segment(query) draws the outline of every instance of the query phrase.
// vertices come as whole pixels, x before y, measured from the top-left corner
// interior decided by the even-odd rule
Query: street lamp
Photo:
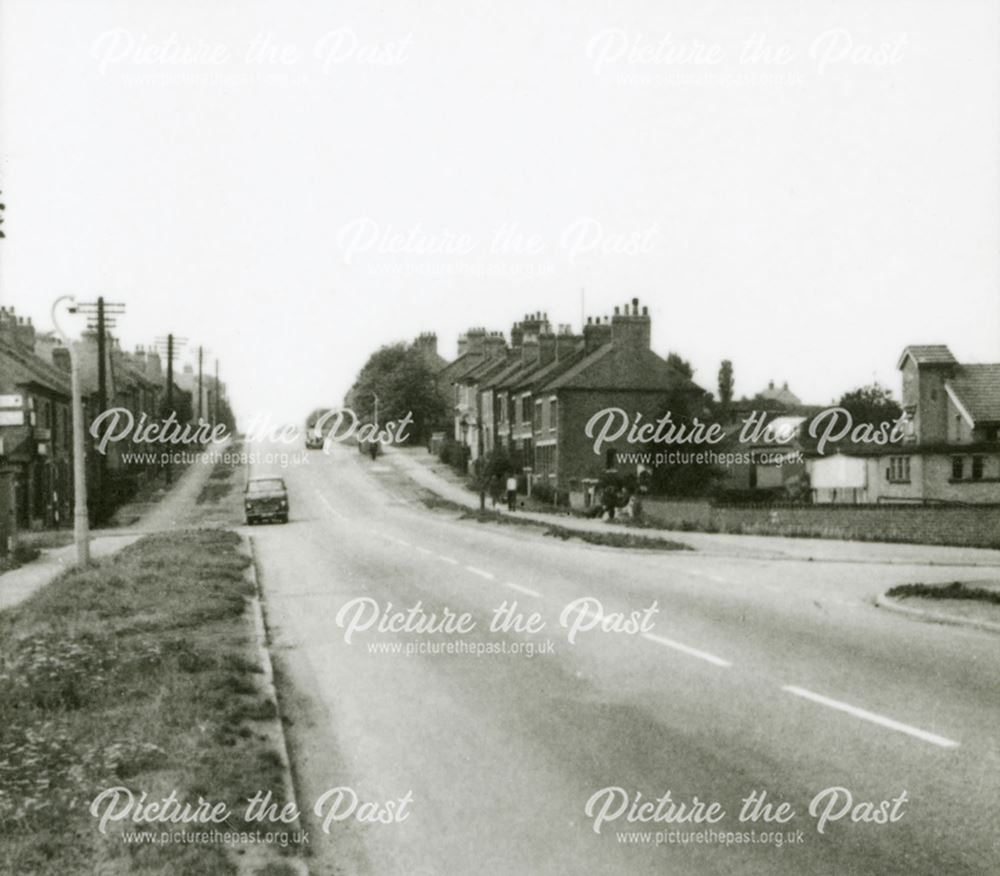
[[[77,564],[82,567],[90,563],[89,534],[85,465],[85,446],[84,437],[85,427],[82,406],[78,356],[75,346],[59,325],[57,318],[57,309],[64,300],[70,304],[69,312],[76,312],[75,299],[71,296],[61,296],[52,305],[51,316],[53,325],[69,352],[71,368],[71,394],[73,442],[74,492],[74,536],[77,552]]]

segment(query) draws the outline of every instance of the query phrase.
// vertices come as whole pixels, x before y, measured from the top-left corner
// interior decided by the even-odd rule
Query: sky
[[[0,0],[0,187],[7,210],[0,250],[0,301],[47,329],[51,301],[64,294],[126,302],[117,334],[128,349],[173,331],[217,359],[239,416],[265,410],[296,421],[317,405],[339,403],[368,355],[379,346],[435,330],[442,355],[453,359],[458,335],[471,325],[506,331],[528,311],[579,330],[582,315],[605,315],[634,296],[651,309],[653,349],[689,359],[702,386],[714,390],[721,359],[733,360],[737,396],[785,380],[804,401],[823,404],[874,378],[898,391],[896,360],[907,343],[947,343],[962,361],[1000,361],[1000,4],[993,2],[651,2],[405,2]]]

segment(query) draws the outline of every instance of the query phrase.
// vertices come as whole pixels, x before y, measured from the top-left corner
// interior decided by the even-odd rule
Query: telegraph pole
[[[165,345],[167,363],[166,378],[166,417],[175,414],[173,392],[174,385],[173,376],[173,361],[177,347],[182,346],[186,342],[186,338],[179,338],[170,332],[165,338],[157,338],[157,346],[162,349]],[[172,467],[168,461],[165,468],[165,477],[167,485],[172,483]]]
[[[219,378],[219,360],[215,357],[214,366],[214,388],[213,405],[212,418],[213,428],[218,422],[218,408],[220,391]]]
[[[88,316],[87,327],[96,331],[98,385],[97,389],[98,401],[98,415],[108,409],[107,364],[107,330],[116,326],[116,316],[125,313],[125,304],[120,302],[106,302],[103,296],[99,296],[95,302],[81,302],[76,309]],[[107,457],[103,454],[98,454],[97,458],[96,513],[99,519],[103,519],[107,505]]]

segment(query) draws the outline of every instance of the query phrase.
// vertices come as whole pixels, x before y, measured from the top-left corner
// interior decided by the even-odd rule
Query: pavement
[[[517,510],[513,513],[518,517],[581,531],[613,533],[628,532],[638,537],[657,537],[683,543],[704,553],[738,557],[807,560],[820,560],[828,562],[870,563],[935,564],[1000,567],[1000,550],[963,547],[849,541],[830,539],[683,532],[652,527],[630,527],[617,523],[568,515]],[[479,498],[469,490],[434,471],[430,465],[432,458],[423,448],[401,449],[389,447],[380,459],[384,464],[391,465],[427,489],[448,500],[472,509],[479,508]],[[497,510],[504,515],[511,513],[507,508],[498,506]]]
[[[91,532],[90,550],[91,558],[97,560],[110,556],[149,533],[185,527],[186,519],[195,499],[211,472],[212,466],[195,464],[188,467],[162,499],[143,515],[137,523],[122,529],[102,529]],[[23,566],[0,575],[0,611],[13,607],[69,569],[76,565],[76,548],[74,543],[57,548],[43,549],[39,558]]]
[[[300,798],[306,806],[330,789],[347,786],[370,806],[332,823],[326,835],[313,815],[314,873],[613,874],[991,873],[1000,857],[994,807],[1000,796],[1000,653],[994,633],[922,623],[874,607],[878,595],[898,583],[996,580],[998,551],[663,532],[697,550],[668,552],[621,550],[550,538],[530,529],[482,523],[427,509],[416,499],[427,469],[404,455],[371,461],[344,447],[281,471],[290,488],[291,522],[251,529],[287,714]],[[608,787],[640,800],[718,801],[727,814],[715,833],[692,836],[707,826],[609,819],[597,832],[592,799]],[[789,822],[739,821],[741,801],[754,790],[792,807]],[[472,632],[405,632],[398,611],[420,618],[469,614]],[[344,636],[351,614],[373,609],[384,623]],[[834,796],[843,816],[818,831],[818,814]],[[503,628],[488,628],[503,607],[519,615]],[[905,791],[891,823],[865,821],[873,812],[887,814]],[[652,621],[636,633],[622,623],[634,614]],[[571,638],[561,619],[591,627]],[[448,497],[475,508],[477,496]],[[406,819],[390,817],[405,798]],[[388,823],[358,820],[359,811]]]

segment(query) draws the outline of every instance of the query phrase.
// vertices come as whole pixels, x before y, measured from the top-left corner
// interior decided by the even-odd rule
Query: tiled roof
[[[466,352],[448,364],[435,375],[435,379],[440,382],[455,382],[461,377],[479,365],[484,360],[482,354]]]
[[[4,344],[0,346],[0,360],[2,364],[0,371],[4,379],[3,383],[9,383],[13,386],[33,384],[41,386],[53,392],[69,397],[70,391],[69,375],[30,352],[16,347]]]
[[[912,345],[905,348],[901,356],[897,367],[902,367],[903,363],[908,356],[912,357],[917,365],[953,365],[958,363],[947,345]]]
[[[1000,422],[1000,364],[964,364],[959,366],[957,372],[948,379],[948,384],[976,423],[987,422]]]
[[[632,390],[662,392],[684,388],[697,389],[696,384],[649,349],[640,351],[638,361],[634,354],[619,348],[613,343],[608,343],[582,358],[572,367],[544,386],[545,390],[573,388],[599,390]]]
[[[159,387],[159,383],[148,376],[141,370],[129,361],[126,356],[117,351],[113,351],[110,356],[116,384],[122,383],[122,387],[140,385],[152,388]]]
[[[569,354],[553,361],[535,370],[518,376],[517,384],[511,387],[516,390],[522,387],[534,390],[546,385],[557,377],[577,364],[584,356],[582,343]]]

